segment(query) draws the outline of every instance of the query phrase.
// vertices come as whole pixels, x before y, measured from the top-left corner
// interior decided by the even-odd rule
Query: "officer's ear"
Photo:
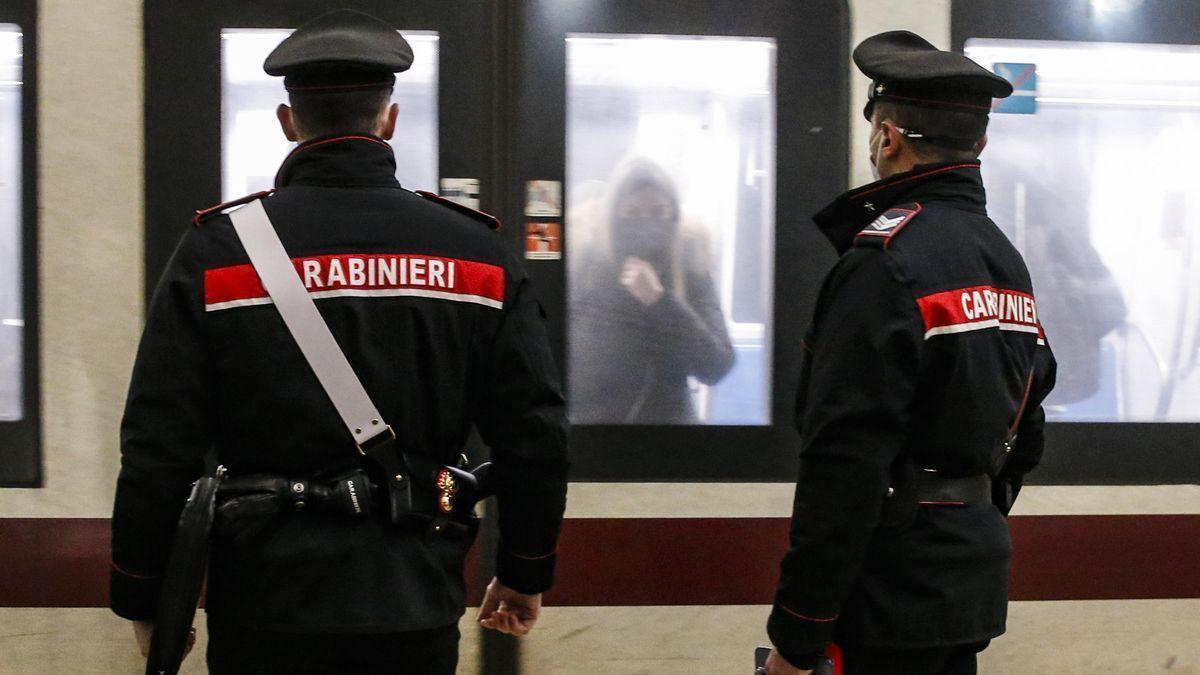
[[[385,117],[379,135],[383,140],[389,140],[393,137],[398,117],[398,113],[399,107],[397,103],[392,103],[386,110]]]
[[[883,156],[890,159],[894,159],[900,155],[904,146],[904,138],[894,123],[889,120],[882,120],[880,126],[882,139],[880,142],[880,151]]]
[[[290,106],[281,103],[276,110],[276,115],[284,134],[288,141],[297,142],[299,138],[293,114],[293,110]]]

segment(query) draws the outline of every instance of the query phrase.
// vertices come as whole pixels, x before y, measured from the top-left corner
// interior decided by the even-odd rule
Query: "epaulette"
[[[202,221],[207,218],[233,207],[242,205],[261,198],[267,197],[276,190],[273,189],[258,192],[212,206],[202,210],[197,210],[192,220],[194,226],[199,227]]]
[[[427,191],[417,190],[415,193],[428,200],[444,206],[485,224],[491,229],[497,231],[501,229],[501,223],[499,219],[489,214],[472,209],[459,203],[436,194]]]
[[[918,202],[888,209],[857,234],[854,240],[854,246],[872,246],[887,249],[893,238],[911,221],[918,215],[922,208]]]

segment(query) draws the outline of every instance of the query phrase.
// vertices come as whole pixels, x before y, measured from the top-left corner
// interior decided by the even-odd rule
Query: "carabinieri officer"
[[[871,125],[870,158],[881,180],[845,193],[814,218],[841,257],[822,285],[808,338],[796,415],[802,440],[790,540],[768,629],[777,652],[768,661],[769,674],[808,672],[831,640],[842,648],[845,675],[868,673],[975,673],[976,653],[1004,631],[1011,546],[1005,517],[1025,476],[1042,457],[1044,415],[1041,403],[1054,385],[1055,363],[1039,320],[1031,277],[1019,252],[988,217],[979,164],[992,100],[1010,95],[1011,84],[959,54],[940,51],[915,34],[898,30],[870,37],[855,49],[853,60],[872,82],[865,114]]]
[[[443,529],[392,520],[377,467],[368,467],[269,297],[223,211],[237,202],[202,211],[184,235],[154,293],[135,366],[121,430],[122,463],[113,518],[112,609],[149,635],[176,520],[193,481],[203,473],[209,452],[229,470],[226,486],[242,489],[239,501],[220,502],[208,584],[209,666],[212,673],[383,672],[454,673],[466,592],[462,568],[476,528],[471,518]],[[486,592],[480,621],[486,626],[514,634],[526,634],[538,617],[541,593],[551,586],[566,489],[565,418],[559,379],[530,280],[496,232],[496,220],[439,199],[400,188],[390,145],[399,112],[390,99],[395,76],[413,63],[411,47],[392,27],[368,15],[342,9],[302,25],[268,57],[264,69],[284,79],[291,103],[277,108],[283,134],[299,144],[278,169],[273,195],[258,197],[322,316],[408,458],[456,467],[473,424],[491,449],[501,537],[495,579]],[[307,500],[271,491],[277,485],[301,485]]]

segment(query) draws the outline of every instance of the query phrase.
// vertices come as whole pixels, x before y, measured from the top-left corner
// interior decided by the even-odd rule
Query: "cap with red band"
[[[290,91],[329,92],[388,88],[394,85],[396,73],[406,71],[412,66],[414,56],[411,46],[396,30],[380,19],[354,10],[338,10],[321,15],[303,24],[271,52],[264,63],[263,69],[268,75],[284,77],[285,87]]]
[[[1012,93],[1013,87],[1007,80],[989,71],[962,54],[940,50],[921,37],[908,31],[890,31],[867,38],[853,51],[853,60],[860,70],[872,80],[864,115],[870,120],[875,101],[890,100],[916,106],[986,114],[990,112],[993,98],[1005,98]]]

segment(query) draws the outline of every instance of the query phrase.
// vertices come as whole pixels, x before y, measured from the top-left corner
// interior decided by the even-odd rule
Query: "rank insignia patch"
[[[894,236],[921,211],[921,205],[915,204],[888,209],[880,215],[862,230],[855,238],[855,244],[865,244],[869,245],[873,242],[877,242],[885,248],[890,240]]]

